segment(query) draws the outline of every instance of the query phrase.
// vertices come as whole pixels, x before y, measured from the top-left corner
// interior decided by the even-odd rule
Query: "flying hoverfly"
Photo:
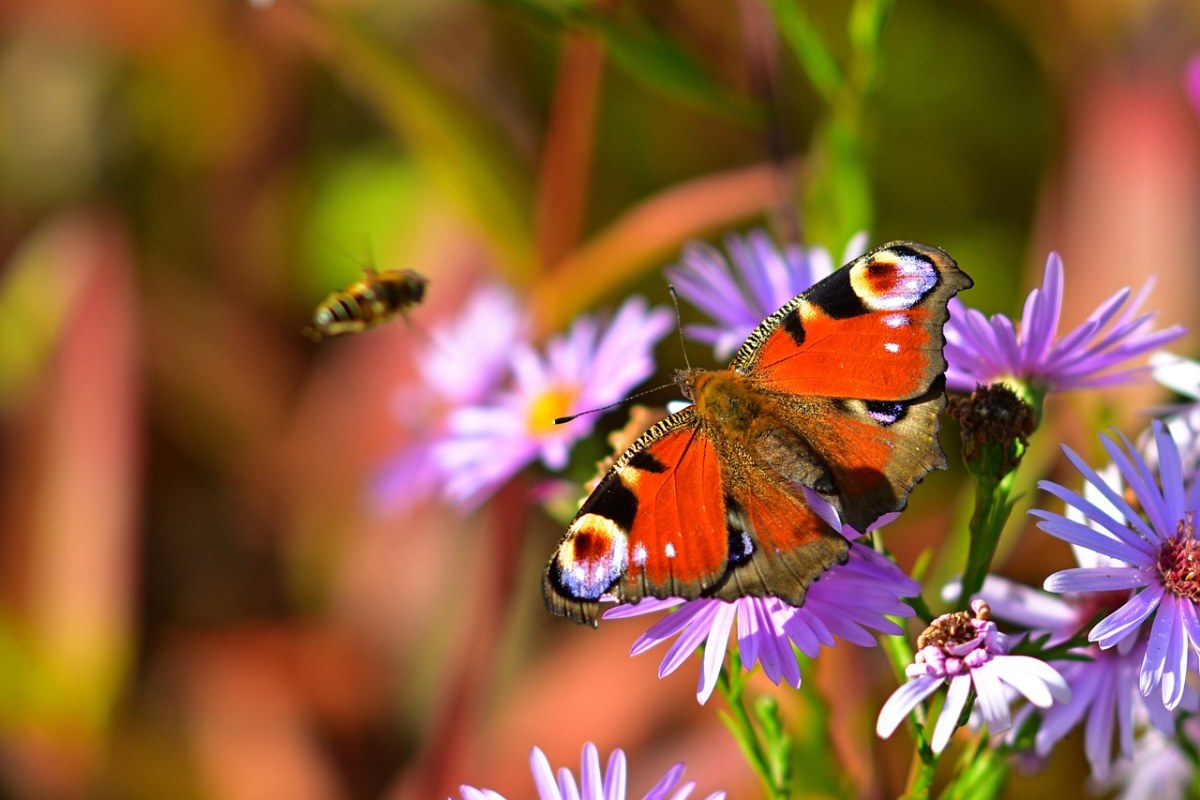
[[[412,270],[390,270],[378,271],[366,266],[363,278],[345,289],[332,292],[314,311],[311,324],[304,328],[304,334],[317,343],[325,338],[359,332],[395,319],[423,301],[428,282],[427,278]]]

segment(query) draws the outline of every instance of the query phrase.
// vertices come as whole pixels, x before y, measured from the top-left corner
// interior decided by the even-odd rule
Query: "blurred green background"
[[[634,790],[683,759],[702,790],[752,797],[757,787],[712,709],[693,703],[694,665],[659,683],[654,656],[626,657],[637,626],[579,630],[542,612],[538,574],[560,524],[509,491],[470,518],[434,504],[392,513],[369,503],[371,478],[404,443],[400,386],[413,378],[413,355],[474,283],[491,274],[517,288],[544,336],[637,290],[665,303],[662,271],[686,240],[759,225],[840,252],[853,233],[926,241],[948,249],[977,282],[965,302],[982,310],[1014,312],[1053,248],[1066,259],[1069,325],[1118,288],[1156,276],[1163,324],[1200,322],[1200,116],[1182,89],[1182,66],[1200,47],[1200,5],[1184,0],[792,3],[788,0],[278,0],[254,4],[222,0],[9,0],[0,18],[0,796],[159,798],[445,797],[463,782],[525,796],[528,747],[542,745],[554,764],[574,764],[584,740],[629,751]],[[887,680],[882,658],[841,645],[806,670],[806,687],[830,704],[848,795],[892,797],[903,781],[906,741],[875,742],[871,729]],[[370,265],[417,269],[432,279],[428,302],[403,323],[315,347],[299,334],[315,304]],[[1100,417],[1135,431],[1139,405],[1162,397],[1148,388],[1066,399],[1039,436],[1089,449],[1089,423]],[[906,567],[946,535],[960,478],[942,473],[927,480],[891,544]],[[1068,558],[1064,549],[1014,530],[1003,568],[1034,583]],[[1043,774],[1014,781],[1010,796],[1078,786],[1085,771],[1076,735]],[[664,377],[680,358],[673,338],[661,348]],[[1195,334],[1176,349],[1195,357]]]

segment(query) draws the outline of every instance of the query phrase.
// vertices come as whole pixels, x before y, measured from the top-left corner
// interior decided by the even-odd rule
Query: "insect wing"
[[[648,430],[616,462],[578,512],[545,569],[543,585],[547,606],[553,613],[595,626],[602,594],[609,594],[624,602],[635,602],[644,597],[697,597],[714,587],[727,572],[729,539],[720,465],[714,443],[697,422],[692,407],[666,418]]]
[[[941,249],[910,242],[892,242],[862,256],[799,295],[756,328],[733,359],[732,369],[753,374],[762,388],[785,393],[873,401],[909,400],[926,394],[936,378],[945,371],[943,324],[948,320],[947,303],[955,293],[972,285],[971,279],[959,270],[953,259]]]

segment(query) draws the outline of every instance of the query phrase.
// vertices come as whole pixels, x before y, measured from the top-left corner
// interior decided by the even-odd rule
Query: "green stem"
[[[976,506],[970,522],[970,535],[967,562],[963,576],[959,602],[960,607],[964,607],[969,598],[980,590],[989,571],[1002,532],[1012,509],[1010,498],[1015,481],[1016,469],[999,478],[976,474]]]
[[[930,796],[930,791],[936,775],[938,760],[937,756],[927,759],[918,751],[914,756],[910,771],[908,785],[905,792],[902,796],[903,800],[927,800]]]
[[[723,721],[730,730],[751,766],[762,779],[769,800],[787,800],[787,791],[776,783],[776,776],[771,767],[757,731],[743,700],[745,683],[742,673],[740,659],[736,653],[730,653],[728,669],[722,669],[717,681],[717,687],[728,704],[731,713],[721,715]]]
[[[1008,758],[1004,752],[989,746],[987,733],[982,731],[975,735],[970,744],[963,750],[956,768],[954,777],[939,796],[944,800],[990,800],[998,796],[1006,783],[1009,772]]]
[[[923,704],[918,704],[908,717],[907,724],[916,746],[909,774],[905,798],[927,798],[936,773],[939,757],[931,749],[925,735],[925,710]],[[914,661],[914,652],[907,638],[903,636],[884,636],[882,639],[883,647],[888,656],[898,683],[904,683],[907,677],[904,669]],[[898,618],[890,618],[902,627],[905,621]]]

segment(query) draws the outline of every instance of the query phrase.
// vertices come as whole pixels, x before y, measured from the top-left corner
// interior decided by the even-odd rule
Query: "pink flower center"
[[[987,663],[995,655],[1007,653],[1007,648],[990,617],[990,609],[985,601],[976,598],[969,611],[949,613],[936,618],[917,639],[918,650],[913,664],[905,669],[909,676],[953,677]]]
[[[969,611],[961,611],[942,615],[935,619],[920,635],[917,642],[917,649],[922,650],[931,646],[944,650],[952,647],[964,645],[976,639],[979,632],[972,622],[973,617]]]
[[[1163,584],[1166,589],[1180,597],[1196,602],[1200,602],[1200,542],[1196,538],[1194,513],[1190,511],[1177,523],[1177,532],[1160,549],[1157,561],[1158,570]]]

